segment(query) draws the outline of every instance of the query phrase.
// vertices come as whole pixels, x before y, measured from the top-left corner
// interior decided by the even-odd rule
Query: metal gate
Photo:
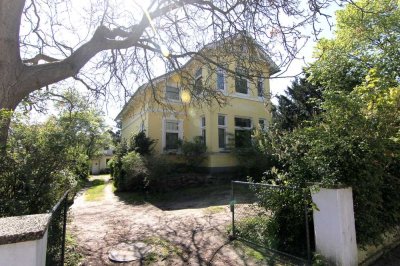
[[[312,215],[310,211],[309,190],[307,189],[284,186],[271,185],[263,183],[256,183],[237,181],[232,181],[231,200],[230,204],[232,217],[231,232],[231,237],[257,247],[275,256],[285,257],[294,264],[311,264],[311,238],[309,229]],[[279,210],[273,207],[279,204]],[[296,202],[301,204],[289,204]]]

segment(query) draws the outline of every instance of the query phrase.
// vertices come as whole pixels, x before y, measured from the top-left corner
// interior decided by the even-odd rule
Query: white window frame
[[[217,125],[218,131],[217,129],[218,139],[218,147],[220,151],[226,151],[227,149],[228,139],[227,130],[228,126],[227,119],[227,115],[223,114],[218,114],[217,119]],[[219,129],[224,129],[225,131],[225,147],[223,148],[222,149],[219,145]],[[220,116],[224,117],[224,125],[219,125],[219,118]]]
[[[167,101],[174,102],[180,102],[181,98],[181,91],[179,87],[177,86],[170,85],[166,85],[165,88],[165,98]],[[167,87],[168,89],[168,87],[177,89],[178,91],[178,99],[173,98],[169,98],[168,95]]]
[[[235,93],[236,95],[248,97],[250,95],[249,92],[249,82],[248,78],[241,77],[242,78],[246,81],[246,93],[237,92],[236,89],[236,79],[238,76],[240,77],[240,74],[239,76],[238,74],[238,73],[240,69],[242,70],[246,70],[242,67],[238,66],[235,69],[235,75],[234,79],[235,85],[235,89],[234,87]]]
[[[171,149],[167,150],[166,147],[166,133],[178,133],[178,139],[183,139],[183,120],[172,118],[163,118],[162,123],[163,123],[162,128],[162,145],[163,151],[167,153],[170,152],[175,152],[179,150],[177,149]],[[178,130],[174,131],[167,130],[166,125],[167,122],[178,122]]]
[[[225,92],[227,91],[226,87],[227,89],[226,78],[226,72],[223,68],[219,67],[217,67],[216,74],[216,87],[217,91]],[[221,74],[222,74],[223,80],[223,88],[222,90],[218,88],[218,75]]]
[[[234,117],[234,123],[235,137],[236,135],[236,130],[245,130],[250,131],[252,130],[254,125],[253,123],[253,119],[251,117],[235,116]],[[235,120],[236,118],[247,119],[251,120],[250,121],[250,127],[244,127],[236,126],[236,122]],[[236,148],[236,144],[235,142],[235,146]]]

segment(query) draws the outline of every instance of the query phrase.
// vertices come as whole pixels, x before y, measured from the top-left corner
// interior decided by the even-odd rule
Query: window
[[[180,88],[169,86],[167,86],[166,89],[166,98],[169,100],[178,100],[178,101],[180,100],[179,89]]]
[[[179,121],[170,120],[166,120],[165,123],[165,149],[168,150],[174,150],[178,149],[179,135]]]
[[[202,73],[202,69],[201,67],[196,70],[195,75],[194,91],[196,94],[200,94],[202,90],[203,84],[203,80],[202,82],[203,77]]]
[[[245,69],[237,67],[236,70],[235,85],[235,89],[237,93],[248,94],[248,82],[246,78],[244,77],[247,75],[247,71]]]
[[[251,145],[251,136],[252,122],[250,118],[247,118],[235,117],[235,146],[236,148],[247,147],[247,146]]]
[[[268,127],[268,123],[266,119],[264,119],[260,118],[259,121],[259,126],[262,131],[267,131]]]
[[[221,68],[217,68],[217,89],[221,91],[225,91],[225,71]]]
[[[258,96],[260,97],[264,97],[264,79],[262,78],[258,78],[257,83],[257,88]]]
[[[205,116],[202,116],[201,119],[201,131],[202,141],[205,146],[206,144],[206,121]]]
[[[219,148],[221,149],[225,149],[226,147],[226,127],[227,129],[226,116],[224,115],[218,115],[218,138]]]

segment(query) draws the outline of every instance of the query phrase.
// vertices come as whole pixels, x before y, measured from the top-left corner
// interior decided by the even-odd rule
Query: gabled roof
[[[250,37],[245,33],[240,33],[221,40],[215,41],[205,45],[198,53],[199,53],[208,48],[212,48],[217,47],[223,43],[227,41],[233,40],[239,36],[245,37],[249,40],[251,40],[258,49],[263,59],[268,62],[270,70],[270,75],[273,75],[280,71],[279,67],[276,64],[262,47],[259,43],[257,43],[254,39]],[[151,83],[155,83],[159,82],[170,75],[176,72],[176,70],[168,72],[153,79],[148,82],[141,85],[134,93],[129,100],[124,106],[115,119],[116,121],[119,120],[130,104],[138,93],[146,88]],[[183,68],[192,62],[196,58],[193,56],[180,68]]]

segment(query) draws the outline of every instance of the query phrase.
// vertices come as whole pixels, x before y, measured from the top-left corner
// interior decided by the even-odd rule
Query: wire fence
[[[259,247],[271,254],[285,258],[297,265],[300,264],[306,265],[311,263],[311,243],[313,240],[309,229],[312,222],[311,217],[308,198],[309,198],[308,190],[290,187],[238,181],[232,181],[232,188],[231,211],[232,216],[231,235],[232,238],[246,242],[251,245]]]
[[[57,203],[50,212],[51,212],[51,218],[48,230],[47,250],[46,255],[46,265],[50,266],[54,266],[63,265],[64,263],[65,244],[66,230],[67,215],[68,207],[68,195],[69,191],[67,191]]]

